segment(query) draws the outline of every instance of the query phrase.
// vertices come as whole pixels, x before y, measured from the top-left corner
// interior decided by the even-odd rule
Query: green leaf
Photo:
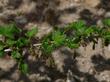
[[[20,33],[21,31],[21,29],[17,28],[15,24],[10,24],[6,25],[0,26],[0,34],[6,37],[10,38],[14,38],[14,35]]]
[[[12,46],[17,43],[15,42],[17,41],[15,41],[11,39],[7,39],[6,42],[6,43],[8,46]]]
[[[13,51],[11,54],[11,56],[15,59],[20,59],[22,57],[20,53],[17,51]]]
[[[85,26],[85,22],[82,20],[80,20],[76,22],[70,24],[69,27],[74,29],[77,30],[81,29]]]
[[[3,57],[5,54],[3,50],[1,50],[0,53],[0,57]]]
[[[72,49],[74,48],[78,48],[79,46],[80,45],[73,40],[74,39],[69,38],[67,39],[66,40],[66,46],[67,46]]]
[[[65,34],[61,33],[58,29],[56,32],[55,30],[52,34],[52,38],[53,42],[56,46],[60,46],[60,45],[64,44],[65,38],[66,38]]]
[[[106,35],[105,38],[110,40],[110,35]]]
[[[108,32],[103,35],[105,39],[106,39],[110,40],[110,32]]]
[[[45,53],[50,54],[54,49],[53,45],[51,43],[48,39],[44,39],[46,40],[43,40],[42,44],[42,48]]]
[[[104,25],[109,26],[110,26],[110,18],[107,18],[102,21]]]
[[[94,31],[94,29],[90,27],[90,28],[85,29],[85,33],[87,36],[91,36],[89,35],[92,34]]]
[[[28,45],[29,41],[27,38],[21,37],[21,39],[20,37],[16,43],[17,47],[21,47],[26,46]]]
[[[0,50],[3,50],[5,46],[3,42],[1,40],[0,42]]]
[[[34,28],[28,31],[27,32],[25,35],[30,38],[35,36],[35,35],[38,31],[38,29],[36,28]]]
[[[25,63],[20,63],[19,68],[23,74],[27,74],[29,70],[28,67],[29,66]]]

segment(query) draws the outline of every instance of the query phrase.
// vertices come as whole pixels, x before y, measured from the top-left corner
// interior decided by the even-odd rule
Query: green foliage
[[[26,46],[28,45],[29,41],[28,39],[24,37],[21,37],[17,40],[16,45],[17,47],[21,47]]]
[[[75,43],[75,38],[67,38],[66,41],[65,45],[70,48],[73,49],[74,48],[78,48],[79,46],[79,45],[76,41]]]
[[[19,68],[23,74],[27,74],[29,70],[29,68],[27,64],[23,62],[20,62],[19,64]]]
[[[0,26],[0,34],[6,37],[10,38],[14,38],[14,35],[19,33],[20,31],[21,33],[21,29],[17,28],[18,27],[14,24],[10,24],[8,25]]]
[[[101,28],[96,26],[87,26],[85,22],[83,20],[79,20],[81,21],[74,22],[66,26],[63,30],[63,31],[60,29],[56,29],[51,33],[48,35],[50,37],[46,37],[43,39],[42,46],[44,52],[47,53],[47,52],[51,54],[51,52],[61,46],[66,46],[70,48],[77,48],[81,45],[83,45],[83,43],[86,44],[89,42],[87,41],[92,42],[90,41],[94,42],[95,45],[97,42],[96,40],[99,38],[103,38],[106,42],[107,39],[107,41],[109,40],[110,42],[110,31],[107,31],[107,28],[106,30],[102,30],[105,28]],[[108,18],[107,20],[109,20]]]
[[[26,35],[26,36],[30,38],[34,36],[35,36],[35,35],[38,31],[38,29],[37,28],[33,28],[27,32]]]
[[[3,50],[4,48],[4,44],[1,40],[0,42],[0,50]]]
[[[53,44],[55,44],[57,46],[63,45],[65,41],[66,36],[64,36],[66,35],[60,32],[62,31],[56,30],[58,31],[54,31],[52,34],[52,40]]]
[[[83,33],[87,36],[90,36],[94,31],[94,29],[90,27],[84,30],[86,31]]]
[[[22,55],[17,51],[12,51],[11,55],[14,59],[18,59],[22,58]]]
[[[1,50],[0,53],[0,57],[3,57],[5,54],[3,50]]]
[[[96,44],[98,39],[99,38],[103,39],[105,43],[110,43],[110,28],[108,28],[110,26],[110,19],[105,19],[104,18],[103,23],[105,26],[100,28],[101,27],[93,26],[87,26],[85,22],[82,20],[75,22],[69,24],[62,29],[55,29],[49,34],[43,38],[40,41],[36,41],[36,43],[42,44],[39,46],[43,53],[50,55],[55,49],[57,49],[62,46],[68,47],[72,49],[74,48],[78,48],[80,45],[87,44],[89,42],[94,42],[92,43]],[[15,59],[18,62],[19,68],[21,71],[21,72],[25,74],[28,73],[28,66],[25,62],[24,64],[24,59],[23,50],[24,48],[28,49],[33,47],[32,39],[36,34],[38,31],[38,29],[37,28],[33,28],[25,33],[24,34],[24,30],[17,28],[18,27],[14,24],[10,24],[8,25],[0,26],[0,35],[2,35],[5,39],[4,41],[0,40],[0,57],[2,57],[8,52],[5,52],[5,50],[6,48],[11,49],[10,54],[11,52],[11,57]],[[106,28],[104,27],[108,27]]]
[[[14,46],[12,45],[16,44],[17,41],[16,41],[12,39],[6,39],[6,45],[10,46]]]
[[[42,42],[42,48],[43,52],[47,53],[45,54],[49,54],[54,50],[54,46],[51,41],[47,38],[45,38]]]
[[[28,68],[27,64],[24,63],[23,54],[22,55],[23,51],[23,48],[26,47],[26,48],[31,46],[31,39],[29,38],[33,38],[36,33],[37,33],[37,29],[33,29],[26,32],[27,33],[22,33],[25,31],[19,28],[13,23],[14,24],[11,24],[0,26],[0,35],[4,37],[5,39],[4,41],[0,40],[0,57],[3,57],[7,52],[12,55],[10,56],[15,59],[19,64],[19,67],[22,73],[27,73]],[[11,49],[11,51],[5,51],[5,47],[7,49]]]
[[[109,28],[107,29],[103,29],[102,33],[101,31],[102,39],[103,39],[105,44],[108,45],[110,42],[110,32]]]
[[[110,19],[108,18],[107,18],[102,21],[105,26],[109,26],[110,28]]]
[[[70,26],[67,27],[74,29],[78,31],[82,31],[80,30],[84,28],[82,27],[85,27],[85,22],[83,20],[79,20],[81,21],[74,22],[68,25]]]

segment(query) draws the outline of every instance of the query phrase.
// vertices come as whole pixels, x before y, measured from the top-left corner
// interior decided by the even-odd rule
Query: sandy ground
[[[29,65],[30,69],[30,71],[29,75],[22,75],[17,68],[17,66],[16,62],[12,59],[5,59],[1,58],[0,61],[0,82],[66,82],[67,76],[67,70],[71,70],[72,73],[71,82],[110,82],[110,50],[109,46],[105,47],[103,47],[101,43],[102,43],[100,39],[97,45],[96,44],[94,50],[92,49],[93,43],[88,44],[86,47],[81,47],[77,49],[73,50],[68,49],[63,47],[57,50],[52,53],[52,57],[55,63],[55,66],[50,66],[50,59],[44,60],[42,58],[38,58],[31,56],[29,56],[27,61]],[[59,27],[63,27],[64,25],[77,20],[81,19],[85,20],[88,25],[93,25],[97,24],[97,25],[101,26],[101,21],[103,18],[110,17],[110,0],[0,0],[0,24],[6,24],[12,22],[10,21],[15,21],[18,25],[18,26],[23,28],[24,29],[29,29],[34,26],[38,26],[39,32],[37,36],[41,38],[46,34],[52,31],[54,25],[58,25]],[[76,81],[72,81],[73,78]]]

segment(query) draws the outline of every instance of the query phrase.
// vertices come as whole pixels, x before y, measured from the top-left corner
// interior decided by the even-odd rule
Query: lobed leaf
[[[6,42],[7,45],[10,46],[14,46],[12,45],[16,44],[17,41],[11,39],[7,39]]]
[[[78,48],[79,46],[79,44],[75,42],[75,40],[71,38],[67,38],[66,41],[66,46],[72,49],[74,48]]]
[[[7,24],[9,25],[0,26],[0,34],[6,37],[10,38],[14,38],[14,35],[21,32],[21,29],[17,28],[15,24]]]
[[[69,28],[72,28],[76,30],[82,29],[85,25],[85,22],[83,20],[79,20],[81,21],[74,22],[69,25]]]
[[[110,18],[107,18],[102,21],[104,25],[109,26],[110,26]]]
[[[42,48],[45,53],[49,54],[53,51],[54,47],[53,46],[49,40],[50,39],[46,39],[44,40],[43,40],[42,44]]]
[[[11,56],[15,59],[20,59],[22,57],[20,53],[17,51],[12,51]]]
[[[53,43],[57,46],[59,46],[63,44],[64,44],[66,36],[64,35],[66,34],[61,33],[58,29],[56,32],[55,30],[52,34],[52,39]]]
[[[22,62],[21,64],[20,62],[19,68],[23,74],[27,74],[29,69],[28,65],[26,63]]]
[[[28,31],[27,32],[25,35],[30,38],[34,36],[35,36],[35,35],[38,31],[38,29],[36,28],[34,28]]]
[[[27,38],[23,37],[21,37],[21,39],[20,37],[16,43],[17,47],[21,47],[26,46],[28,45],[29,41]]]

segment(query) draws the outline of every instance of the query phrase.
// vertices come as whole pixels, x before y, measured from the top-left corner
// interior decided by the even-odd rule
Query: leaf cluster
[[[71,23],[67,25],[66,24],[64,28],[59,28],[55,29],[50,33],[44,37],[43,38],[41,41],[39,41],[41,45],[40,44],[40,48],[44,54],[50,54],[56,49],[57,49],[62,46],[68,47],[72,49],[75,48],[77,48],[82,45],[82,46],[86,46],[89,42],[94,42],[92,43],[96,44],[98,43],[98,39],[100,38],[104,41],[105,45],[110,43],[110,19],[105,19],[101,22],[103,22],[103,26],[102,28],[95,25],[91,26],[87,26],[85,21],[82,20]],[[10,24],[6,25],[0,26],[0,37],[4,37],[2,38],[4,39],[0,40],[0,57],[2,57],[7,53],[11,54],[11,57],[15,59],[18,62],[19,68],[23,74],[28,72],[28,65],[25,63],[23,53],[22,55],[23,49],[23,48],[30,47],[31,49],[32,45],[32,41],[31,41],[34,36],[35,36],[39,29],[33,28],[30,30],[25,32],[25,31],[19,28],[14,24]]]
[[[82,20],[71,23],[67,25],[62,29],[57,29],[56,31],[56,29],[51,33],[44,38],[42,42],[42,48],[45,53],[49,54],[55,49],[56,49],[61,46],[65,46],[73,49],[74,48],[78,48],[80,45],[85,46],[90,42],[93,42],[94,44],[94,45],[98,43],[98,39],[100,38],[104,39],[104,43],[110,42],[110,29],[109,27],[110,23],[110,19],[105,19],[101,22],[103,22],[103,25],[106,25],[102,28],[98,27],[95,25],[91,26],[87,26],[85,22],[85,21]],[[104,27],[106,26],[107,28]]]
[[[18,66],[22,73],[27,73],[28,67],[26,63],[25,64],[23,57],[24,59],[22,52],[23,54],[23,48],[28,47],[30,47],[31,42],[31,38],[33,38],[37,32],[37,29],[35,28],[30,29],[32,30],[26,31],[24,34],[24,30],[23,30],[19,28],[13,23],[14,24],[11,24],[0,26],[0,33],[1,37],[5,38],[3,39],[1,39],[0,42],[0,57],[2,57],[6,55],[7,54],[9,55],[19,63]]]

